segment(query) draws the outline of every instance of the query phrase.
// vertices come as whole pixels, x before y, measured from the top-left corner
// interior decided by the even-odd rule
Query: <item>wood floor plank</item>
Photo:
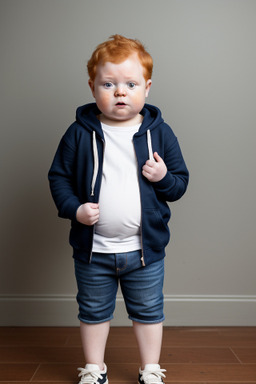
[[[172,328],[166,327],[168,328],[164,328],[163,337],[163,346],[187,347],[191,346],[196,347],[209,347],[207,346],[216,347],[229,347],[228,343],[224,342],[217,329],[196,328],[194,329],[189,328],[179,329]]]
[[[32,381],[33,383],[39,381],[39,382],[46,381],[44,382],[65,381],[69,381],[73,382],[78,381],[77,379],[78,377],[77,364],[41,364]]]
[[[219,333],[224,342],[229,344],[229,346],[234,347],[255,347],[256,345],[256,327],[222,327],[219,329]]]
[[[196,364],[200,363],[207,364],[222,364],[239,363],[239,361],[229,348],[221,348],[191,347],[163,347],[161,354],[161,363],[177,363]]]
[[[166,364],[166,368],[168,371],[168,381],[185,381],[214,382],[220,381],[223,382],[236,382],[243,383],[247,381],[256,381],[256,365],[226,364],[211,364],[213,365],[205,364],[174,364],[170,365]]]
[[[0,361],[4,363],[83,363],[84,357],[82,347],[40,347],[28,346],[24,347],[14,346],[16,347],[10,346],[12,347],[0,347]]]
[[[166,327],[163,334],[163,346],[197,346],[226,347],[250,347],[255,347],[256,343],[256,327],[240,327],[236,328],[230,327],[230,329],[226,328],[225,329],[219,328],[207,328],[201,327],[178,329]]]
[[[2,364],[1,362],[0,367],[0,382],[2,381],[6,381],[10,382],[19,380],[28,381],[32,378],[38,367],[38,364]]]
[[[107,347],[106,349],[105,358],[106,364],[109,364],[114,362],[117,363],[121,364],[125,363],[126,364],[135,363],[139,363],[140,359],[139,352],[137,347],[125,347],[121,348],[115,347]]]
[[[236,335],[240,333],[247,334],[251,334],[249,335],[255,334],[255,331],[256,327],[254,326],[222,326],[216,328],[219,332],[219,333],[224,335],[226,334],[233,335],[231,334]]]
[[[9,330],[5,329],[0,338],[0,345],[3,346],[24,346],[28,345],[41,346],[65,346],[68,336],[66,332],[62,328],[40,327],[14,327]]]
[[[245,364],[252,363],[256,364],[256,348],[233,348],[233,350],[235,354],[242,363],[247,363]]]

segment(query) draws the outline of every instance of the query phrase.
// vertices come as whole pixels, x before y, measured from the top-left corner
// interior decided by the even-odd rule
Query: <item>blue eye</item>
[[[130,82],[129,81],[128,86],[130,89],[134,89],[136,85],[134,82]]]
[[[114,85],[110,82],[108,82],[104,84],[104,87],[106,88],[110,88]]]

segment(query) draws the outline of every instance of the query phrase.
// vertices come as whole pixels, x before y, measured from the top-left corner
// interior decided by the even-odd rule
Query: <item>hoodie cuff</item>
[[[173,177],[170,172],[167,171],[166,176],[165,174],[164,178],[157,182],[154,182],[153,184],[155,189],[160,190],[158,191],[163,191],[170,188],[171,185],[173,181]]]
[[[72,203],[70,202],[67,206],[63,207],[62,208],[59,212],[59,216],[62,218],[66,218],[71,220],[73,221],[77,221],[76,216],[77,211],[81,204],[80,202],[73,201]]]

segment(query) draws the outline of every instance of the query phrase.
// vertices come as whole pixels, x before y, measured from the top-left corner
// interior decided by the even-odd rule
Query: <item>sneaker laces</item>
[[[102,379],[103,377],[100,372],[101,371],[93,370],[89,369],[85,367],[86,368],[78,368],[78,371],[80,371],[78,377],[81,377],[79,384],[98,384],[98,379]]]
[[[167,371],[165,369],[161,369],[159,365],[158,367],[155,366],[154,368],[150,369],[150,367],[146,367],[146,369],[142,371],[141,372],[142,378],[145,384],[156,384],[163,383],[162,377],[163,378],[167,377],[162,373]]]

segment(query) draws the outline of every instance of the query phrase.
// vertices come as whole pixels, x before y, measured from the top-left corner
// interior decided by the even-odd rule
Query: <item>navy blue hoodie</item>
[[[147,265],[161,259],[165,256],[165,248],[169,241],[170,235],[168,224],[171,214],[167,202],[177,201],[186,192],[189,176],[177,139],[172,130],[163,120],[159,109],[146,103],[141,112],[144,118],[140,129],[133,137],[133,141],[138,164],[138,171],[141,202],[141,231],[143,264]],[[51,193],[57,207],[59,217],[71,219],[70,243],[73,248],[73,257],[86,262],[91,262],[94,226],[87,226],[78,222],[76,218],[76,212],[79,206],[87,202],[98,203],[101,184],[104,150],[104,137],[100,122],[97,117],[100,113],[94,102],[78,108],[76,114],[76,120],[68,129],[61,140],[56,153],[48,175],[50,184]],[[163,179],[158,182],[149,182],[142,174],[142,167],[156,150],[167,166],[167,173]]]

